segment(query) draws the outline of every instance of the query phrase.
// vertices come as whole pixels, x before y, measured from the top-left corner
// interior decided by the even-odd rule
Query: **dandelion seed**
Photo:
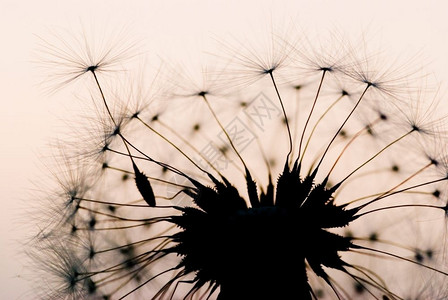
[[[81,31],[77,34],[63,29],[52,29],[53,40],[49,41],[41,38],[39,43],[40,53],[37,59],[37,63],[46,69],[51,69],[55,72],[50,72],[44,82],[45,85],[52,87],[47,89],[53,92],[78,79],[86,73],[90,72],[103,73],[121,71],[124,60],[136,56],[137,42],[129,42],[124,26],[121,30],[114,32],[113,39],[107,39],[105,31],[99,33],[100,29],[88,28],[83,24]]]

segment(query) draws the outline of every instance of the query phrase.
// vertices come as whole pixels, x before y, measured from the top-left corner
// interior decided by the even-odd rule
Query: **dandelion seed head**
[[[444,256],[446,246],[434,229],[447,222],[446,182],[448,178],[443,127],[445,118],[436,114],[436,101],[426,105],[427,97],[408,89],[411,79],[393,60],[383,63],[361,46],[351,46],[338,36],[327,45],[310,39],[297,39],[270,35],[267,49],[258,49],[245,41],[234,46],[222,42],[225,64],[197,68],[196,76],[189,76],[194,72],[169,64],[162,80],[168,86],[153,93],[140,78],[124,80],[104,81],[102,76],[126,47],[90,55],[93,46],[83,45],[80,54],[68,52],[56,57],[67,63],[67,58],[75,58],[62,82],[69,82],[90,71],[94,90],[89,92],[94,114],[78,136],[85,148],[63,147],[69,171],[74,164],[79,170],[56,176],[60,183],[57,201],[64,204],[48,226],[50,234],[42,237],[51,246],[38,249],[41,263],[53,258],[59,259],[48,269],[60,275],[57,295],[68,299],[99,296],[105,298],[208,299],[316,299],[403,299],[410,285],[409,274],[429,274],[441,282],[448,276],[447,268],[437,264]],[[92,169],[83,173],[78,164],[86,164]],[[64,249],[57,240],[70,241]],[[50,54],[58,53],[49,46]]]

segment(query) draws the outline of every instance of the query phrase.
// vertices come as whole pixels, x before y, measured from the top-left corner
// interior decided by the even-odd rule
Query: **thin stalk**
[[[421,207],[437,209],[441,209],[445,211],[446,211],[447,207],[443,206],[430,205],[420,204],[404,204],[402,205],[396,205],[383,207],[375,209],[359,214],[355,215],[354,217],[358,218],[368,214],[384,210],[399,208],[410,207]]]
[[[195,162],[194,162],[192,158],[191,158],[183,151],[176,145],[163,135],[160,133],[147,123],[137,116],[136,119],[142,123],[142,124],[160,137],[168,143],[180,153],[196,167],[204,173],[209,174],[209,172],[208,172],[201,167]],[[216,169],[211,165],[213,169],[217,170]]]
[[[168,130],[178,138],[189,147],[195,151],[214,171],[218,173],[217,174],[221,175],[220,171],[214,167],[214,166],[200,151],[186,139],[170,127],[163,122],[159,120],[157,120],[158,123]]]
[[[358,209],[361,209],[379,200],[384,198],[385,195],[387,195],[410,180],[434,164],[431,162],[429,163],[417,171],[412,174],[402,181],[387,191],[380,194],[379,196],[372,200],[358,207]]]
[[[307,127],[308,124],[312,115],[319,96],[322,85],[326,74],[327,70],[323,70],[323,73],[317,90],[313,104],[310,112],[304,126],[301,136],[299,144],[298,152],[297,156],[297,162],[301,156],[301,149],[304,137]]]
[[[366,161],[359,166],[349,174],[337,184],[334,186],[339,186],[354,174],[359,170],[369,163],[383,152],[390,147],[415,131],[415,129],[413,129],[411,130],[400,137],[396,139],[387,145]]]
[[[269,74],[276,92],[278,98],[281,106],[287,129],[289,142],[289,150],[286,158],[286,162],[289,162],[289,158],[291,154],[292,150],[292,139],[291,132],[287,116],[282,99],[280,94],[276,83],[274,79],[273,73],[272,70]]]
[[[300,160],[301,163],[307,150],[311,140],[317,127],[322,120],[327,114],[345,95],[346,94],[343,94],[337,98],[325,111],[319,118],[313,127],[313,128],[308,138],[301,157]]]
[[[367,132],[368,127],[364,127],[356,133],[344,147],[340,154],[338,156],[330,170],[327,176],[329,177],[342,156],[351,144],[360,136],[364,133]],[[380,117],[374,121],[371,125],[371,127],[377,124],[381,119]]]
[[[353,108],[348,115],[335,134],[327,146],[327,147],[322,156],[317,166],[316,167],[316,171],[320,166],[330,147],[340,132],[352,115],[359,105],[370,86],[369,84],[368,84],[360,96],[358,100]]]
[[[237,150],[232,140],[222,124],[219,120],[211,106],[205,94],[206,93],[201,93],[200,95],[206,104],[213,117],[225,135],[235,153],[238,157],[242,163],[245,169],[248,170],[246,164],[240,154]]]

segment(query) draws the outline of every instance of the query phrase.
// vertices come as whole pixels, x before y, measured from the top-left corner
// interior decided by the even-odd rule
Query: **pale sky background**
[[[100,0],[52,1],[46,0],[32,1],[0,0],[0,36],[2,40],[0,47],[0,134],[1,138],[0,155],[0,299],[33,299],[30,293],[24,294],[28,288],[27,282],[21,278],[28,273],[17,254],[19,245],[14,240],[24,241],[26,233],[19,229],[28,221],[21,215],[25,202],[34,202],[31,182],[46,172],[38,163],[40,154],[49,153],[48,144],[63,124],[58,112],[68,105],[61,96],[45,96],[36,84],[42,79],[31,62],[36,46],[36,35],[46,37],[48,27],[58,26],[75,28],[81,22],[104,24],[127,24],[130,32],[137,37],[145,37],[145,44],[150,51],[166,52],[163,48],[170,44],[169,55],[179,55],[185,44],[192,46],[203,37],[215,37],[238,31],[247,32],[272,20],[295,19],[299,26],[326,33],[334,28],[347,35],[358,35],[365,30],[374,33],[375,41],[381,43],[381,49],[397,51],[405,49],[409,53],[420,53],[424,61],[429,62],[427,70],[434,73],[441,83],[448,84],[448,2],[443,0],[407,1],[382,0],[372,1],[355,0],[273,1],[264,0],[184,1],[128,1]]]

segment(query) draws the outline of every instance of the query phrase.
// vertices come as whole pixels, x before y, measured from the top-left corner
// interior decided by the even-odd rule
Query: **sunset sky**
[[[0,299],[33,299],[26,280],[30,273],[20,256],[21,248],[27,237],[25,229],[34,218],[25,216],[26,209],[37,201],[34,190],[39,188],[32,184],[49,173],[40,162],[43,157],[51,156],[52,151],[48,144],[62,132],[71,103],[66,103],[65,91],[51,95],[45,94],[41,84],[43,77],[36,63],[38,37],[48,38],[51,28],[58,27],[78,30],[81,23],[101,26],[126,27],[132,38],[141,39],[144,50],[165,57],[188,57],[184,50],[200,49],[204,40],[243,34],[249,35],[254,31],[269,24],[294,22],[305,31],[328,33],[334,31],[357,38],[365,32],[367,43],[372,43],[374,48],[400,55],[417,56],[416,61],[425,65],[425,70],[435,76],[441,83],[440,92],[444,95],[448,81],[448,5],[446,1],[383,0],[377,1],[350,0],[284,1],[253,0],[193,1],[117,1],[113,0],[89,1],[84,0],[70,1],[20,1],[0,0],[0,35],[3,40],[0,47],[1,85],[0,133],[2,138],[0,150],[1,167],[0,176],[1,205],[0,214]]]

